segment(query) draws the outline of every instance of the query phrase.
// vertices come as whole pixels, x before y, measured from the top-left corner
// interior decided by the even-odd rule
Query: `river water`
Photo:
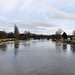
[[[63,43],[65,44],[61,43],[57,42],[57,43],[50,40],[32,40],[28,41],[15,41],[15,42],[13,41],[7,42],[0,44],[0,75],[75,75],[75,46],[67,44]]]

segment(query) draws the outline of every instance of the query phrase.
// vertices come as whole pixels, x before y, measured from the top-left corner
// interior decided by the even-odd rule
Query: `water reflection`
[[[14,41],[14,47],[15,49],[19,48],[19,41],[17,40],[18,41]]]
[[[59,51],[66,51],[67,49],[67,44],[65,43],[56,42],[56,49]]]
[[[70,47],[73,53],[75,53],[75,45],[71,45]]]
[[[19,41],[17,40],[18,41],[14,41],[14,46],[15,50],[14,48],[14,52],[15,58],[17,56],[18,52],[19,45]]]
[[[74,51],[75,53],[75,46],[71,45],[70,47],[70,45],[63,43],[58,42],[56,43],[51,41],[45,40],[41,41],[43,40],[38,41],[40,40],[33,40],[29,41],[17,41],[5,43],[4,44],[0,46],[0,52],[2,48],[2,51],[7,51],[2,56],[0,55],[0,71],[0,75],[75,75],[75,55],[71,53],[71,50]],[[66,51],[66,52],[64,51],[65,49]],[[16,58],[14,57],[15,55],[16,57]],[[71,47],[71,49],[69,48]],[[1,54],[3,53],[0,53]]]
[[[23,44],[24,46],[28,46],[29,48],[30,44],[30,41],[24,41]]]
[[[19,52],[20,47],[21,48],[24,49],[25,47],[29,47],[30,45],[30,41],[20,41],[16,40],[18,41],[14,41],[14,54],[16,57]]]
[[[61,43],[60,42],[56,42],[56,48],[57,50],[61,50]]]
[[[68,44],[64,43],[62,45],[63,50],[65,51],[67,49],[67,45]]]
[[[6,51],[7,45],[6,43],[2,43],[0,46],[0,51]]]
[[[60,42],[56,42],[56,46],[61,46],[61,43]]]

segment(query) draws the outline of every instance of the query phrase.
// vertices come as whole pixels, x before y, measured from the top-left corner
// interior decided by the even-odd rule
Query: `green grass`
[[[3,42],[10,41],[14,41],[16,39],[12,38],[8,38],[4,39],[0,39],[0,43]]]

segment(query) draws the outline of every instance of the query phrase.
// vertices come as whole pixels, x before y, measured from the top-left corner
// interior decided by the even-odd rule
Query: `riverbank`
[[[65,40],[61,39],[57,40],[58,39],[52,39],[52,41],[57,42],[65,43],[75,45],[75,41],[74,40],[70,40],[66,39]]]
[[[10,41],[15,41],[15,39],[13,38],[7,38],[5,39],[0,39],[0,43]]]

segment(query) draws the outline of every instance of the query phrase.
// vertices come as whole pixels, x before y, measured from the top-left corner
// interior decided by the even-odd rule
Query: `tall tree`
[[[16,39],[20,38],[19,37],[19,31],[17,26],[15,24],[14,30],[14,34]]]
[[[62,35],[63,39],[67,39],[67,35],[65,31]]]

